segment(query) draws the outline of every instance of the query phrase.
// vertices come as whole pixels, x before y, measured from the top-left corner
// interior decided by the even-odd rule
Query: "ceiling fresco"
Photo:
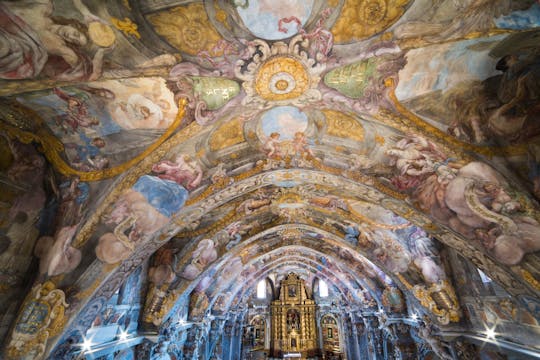
[[[525,308],[540,300],[540,3],[536,1],[423,0],[197,1],[145,1],[24,0],[0,2],[0,276],[1,310],[19,308],[6,342],[6,359],[53,358],[74,331],[86,331],[105,303],[132,272],[148,259],[149,290],[141,313],[145,327],[158,330],[173,316],[197,321],[209,314],[223,314],[244,307],[259,280],[295,272],[311,284],[323,278],[343,302],[364,310],[383,307],[397,313],[405,312],[405,298],[441,327],[466,321],[449,267],[448,252],[452,249],[490,276]],[[39,305],[46,308],[33,328],[25,316]],[[29,274],[31,261],[39,261],[39,274]]]

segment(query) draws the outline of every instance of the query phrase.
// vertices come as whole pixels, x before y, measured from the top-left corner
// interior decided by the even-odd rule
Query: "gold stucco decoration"
[[[346,0],[340,16],[331,30],[335,43],[345,43],[369,37],[382,31],[387,28],[400,18],[410,0],[366,0],[362,1],[354,0]]]
[[[364,129],[360,122],[353,118],[353,117],[341,112],[333,110],[324,110],[322,111],[325,116],[327,125],[327,133],[332,136],[343,138],[348,138],[360,142],[364,141],[364,137],[365,133]]]
[[[211,136],[209,142],[211,152],[221,150],[234,145],[244,142],[245,140],[243,132],[242,125],[239,118],[236,118],[228,122],[223,123]]]
[[[155,150],[169,138],[176,130],[182,122],[185,114],[186,99],[180,98],[178,102],[178,112],[176,118],[166,131],[151,145],[135,157],[119,165],[101,170],[85,172],[73,168],[63,159],[61,154],[64,150],[63,144],[51,133],[46,130],[41,119],[34,114],[34,123],[39,126],[38,130],[34,132],[32,128],[23,130],[8,123],[0,121],[0,129],[4,131],[10,137],[15,138],[24,143],[36,142],[40,144],[43,152],[47,159],[53,164],[54,168],[62,174],[68,176],[76,176],[82,181],[96,181],[114,177],[128,170],[145,158]]]
[[[128,18],[126,17],[122,20],[119,19],[114,17],[111,17],[111,21],[114,26],[119,30],[123,32],[126,36],[131,35],[139,39],[142,37],[138,31],[138,27],[137,24],[136,24]]]
[[[521,269],[521,273],[526,282],[530,284],[536,290],[540,291],[540,282],[528,271],[524,269]]]
[[[257,92],[263,99],[276,101],[297,98],[303,94],[310,86],[308,73],[304,67],[299,61],[289,57],[274,57],[261,66],[256,76],[255,83],[255,88]]]
[[[435,284],[431,284],[428,288],[424,285],[416,285],[412,288],[412,292],[415,296],[425,308],[435,315],[440,323],[445,325],[451,322],[459,322],[460,318],[459,307],[459,302],[452,286],[447,280],[445,280]]]
[[[65,293],[61,290],[57,289],[54,283],[48,281],[42,284],[38,284],[34,286],[22,306],[16,321],[7,346],[7,355],[6,359],[19,359],[23,358],[42,359],[45,353],[47,340],[52,337],[58,335],[64,327],[66,321],[65,314],[65,309],[69,306],[65,300]]]
[[[154,25],[156,32],[167,40],[172,45],[181,51],[191,55],[196,55],[202,51],[211,51],[222,38],[212,26],[202,3],[193,3],[186,6],[182,6],[155,13],[148,16],[149,22]]]
[[[223,25],[223,26],[229,30],[231,30],[231,26],[227,20],[228,16],[226,12],[219,6],[218,2],[214,2],[215,15],[215,19]]]
[[[440,323],[445,325],[451,322],[459,322],[460,318],[459,302],[454,289],[452,285],[446,280],[431,284],[427,286],[425,284],[411,285],[402,274],[396,274],[398,278],[408,290],[410,290],[413,294],[428,311],[435,315]]]
[[[255,106],[259,109],[267,108],[278,105],[291,105],[302,106],[307,103],[319,100],[323,97],[317,88],[322,73],[326,67],[325,63],[318,60],[320,53],[312,54],[305,50],[309,48],[310,41],[302,35],[297,35],[291,39],[288,44],[281,41],[271,44],[259,39],[249,42],[247,51],[250,56],[237,62],[235,66],[235,76],[243,81],[242,85],[246,93],[241,103],[246,106]]]

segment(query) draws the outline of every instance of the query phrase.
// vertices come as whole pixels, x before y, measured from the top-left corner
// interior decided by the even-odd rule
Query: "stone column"
[[[346,355],[348,360],[357,359],[357,355],[354,343],[355,342],[354,337],[352,334],[352,327],[350,319],[348,316],[343,316],[342,321],[344,332]]]
[[[380,331],[378,328],[379,324],[378,320],[376,316],[365,316],[367,335],[367,339],[368,359],[372,360],[376,360],[383,359],[383,352],[382,345],[380,341]]]
[[[356,355],[356,359],[360,359],[362,358],[362,354],[359,342],[359,329],[361,333],[363,330],[363,326],[358,326],[359,322],[363,325],[363,323],[361,319],[356,317],[355,315],[351,313],[350,315],[351,323],[352,335],[353,339],[352,341],[352,345],[354,345],[354,350]]]
[[[223,360],[230,360],[231,358],[232,331],[232,327],[233,327],[230,320],[226,320],[222,337],[222,347],[223,351],[222,356]]]
[[[241,360],[241,348],[242,336],[241,331],[242,327],[238,320],[236,320],[233,329],[233,334],[231,340],[231,355],[230,359],[233,360]]]
[[[355,339],[355,343],[358,355],[358,359],[368,359],[367,352],[368,354],[367,346],[366,342],[362,340],[365,338],[365,326],[363,320],[360,316],[353,316],[354,323],[353,324],[353,331]]]

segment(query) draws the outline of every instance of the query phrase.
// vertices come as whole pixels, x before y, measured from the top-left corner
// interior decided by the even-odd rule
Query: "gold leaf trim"
[[[501,156],[512,156],[526,154],[527,150],[527,146],[523,144],[506,147],[494,147],[480,146],[461,141],[430,124],[426,122],[418,116],[410,111],[402,104],[400,102],[395,94],[395,84],[392,78],[385,81],[386,86],[390,88],[389,96],[399,113],[412,123],[415,127],[423,133],[431,138],[435,137],[438,140],[443,140],[447,145],[451,145],[454,151],[460,153],[464,152],[455,149],[464,149],[468,151],[478,153],[488,157]],[[407,131],[412,131],[412,128]]]
[[[535,290],[540,291],[540,282],[536,279],[534,277],[530,272],[524,269],[521,269],[521,273],[525,281],[532,286]]]
[[[45,156],[58,172],[67,176],[77,176],[82,181],[96,181],[114,177],[124,172],[132,167],[146,157],[155,150],[168,138],[169,138],[180,125],[185,114],[186,99],[183,98],[178,101],[178,112],[176,118],[166,131],[156,141],[136,157],[124,163],[117,166],[97,171],[83,172],[73,168],[63,160],[60,154],[64,149],[63,144],[43,126],[35,134],[27,131],[22,130],[0,121],[0,129],[5,130],[10,137],[19,139],[22,143],[28,143],[35,141],[41,145],[41,150]],[[39,124],[43,124],[41,119],[36,119]]]

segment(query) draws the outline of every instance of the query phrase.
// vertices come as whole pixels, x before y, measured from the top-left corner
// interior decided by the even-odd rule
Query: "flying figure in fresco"
[[[168,161],[167,160],[159,162],[152,167],[152,171],[156,173],[159,178],[166,180],[170,180],[186,187],[187,190],[193,190],[201,183],[203,172],[199,164],[188,155],[182,154],[177,157],[174,162]]]
[[[61,127],[66,134],[69,132],[74,133],[78,130],[79,126],[87,128],[93,126],[100,125],[99,121],[95,116],[91,116],[89,112],[88,107],[84,101],[75,96],[69,94],[58,88],[54,88],[52,92],[66,103],[65,114],[59,115],[56,120],[57,124]]]

